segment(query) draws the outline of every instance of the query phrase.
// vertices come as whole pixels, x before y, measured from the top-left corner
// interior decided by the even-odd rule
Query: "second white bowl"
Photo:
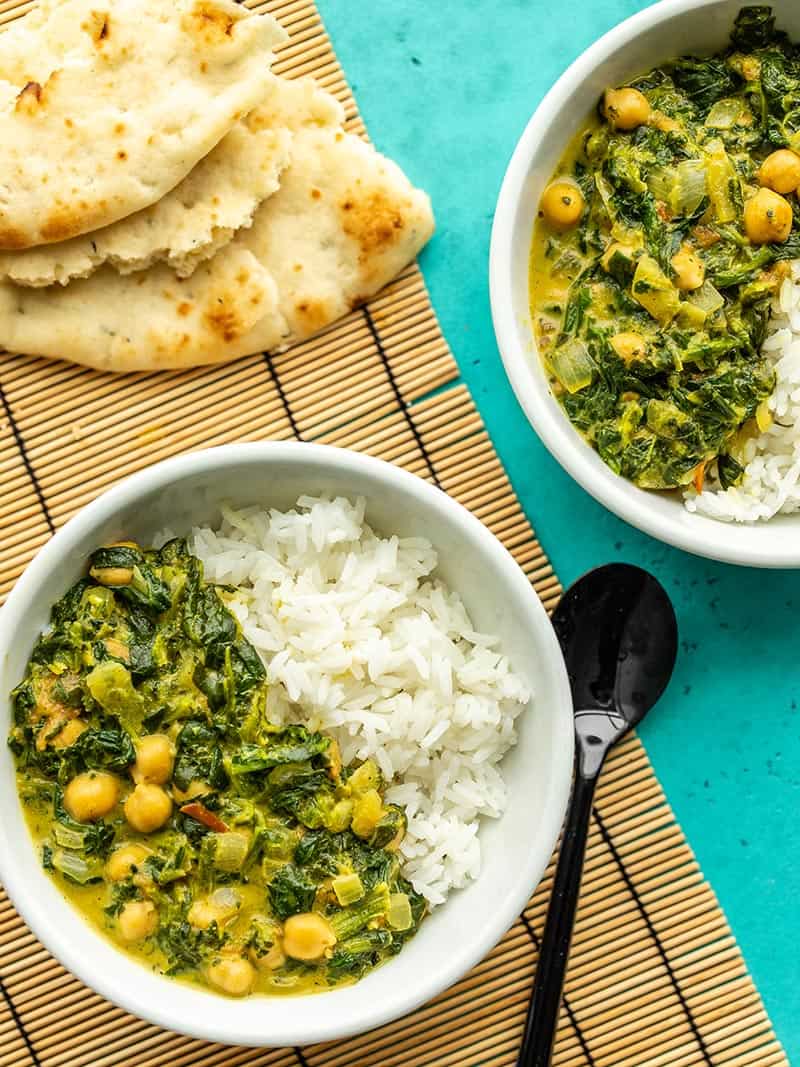
[[[543,443],[571,476],[610,511],[653,536],[684,550],[731,563],[765,567],[800,567],[800,516],[783,515],[757,525],[728,524],[687,512],[679,495],[644,491],[611,471],[576,431],[551,392],[534,340],[529,307],[528,266],[531,237],[540,198],[567,145],[609,85],[619,84],[683,53],[716,53],[728,44],[733,21],[744,0],[663,0],[618,25],[587,50],[563,74],[536,109],[515,150],[503,182],[493,224],[490,259],[490,284],[493,321],[504,366],[519,402]],[[778,24],[794,41],[800,40],[800,4],[795,0],[772,0]]]

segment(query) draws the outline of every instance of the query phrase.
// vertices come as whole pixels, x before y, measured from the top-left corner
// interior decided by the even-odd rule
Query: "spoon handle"
[[[516,1067],[549,1067],[557,1024],[563,984],[577,905],[594,792],[600,767],[589,778],[577,771],[559,855],[552,895],[545,927],[521,1051]]]

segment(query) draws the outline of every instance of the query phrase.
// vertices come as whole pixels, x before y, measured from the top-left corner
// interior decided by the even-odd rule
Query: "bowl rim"
[[[510,553],[479,519],[457,501],[415,475],[380,459],[330,446],[299,442],[261,442],[219,446],[166,459],[124,479],[81,508],[40,550],[15,585],[0,612],[0,659],[13,638],[18,617],[24,614],[44,575],[89,531],[144,494],[185,477],[250,463],[286,464],[316,462],[346,480],[348,473],[361,472],[414,494],[424,509],[436,511],[460,525],[466,537],[479,541],[492,566],[504,571],[506,580],[517,585],[537,622],[531,637],[552,662],[556,699],[546,712],[554,718],[553,775],[551,789],[544,795],[540,833],[510,872],[515,886],[498,904],[498,910],[474,928],[474,938],[465,938],[442,958],[441,967],[421,975],[415,986],[401,989],[390,999],[372,1004],[365,998],[350,1018],[319,1019],[312,1011],[302,1033],[287,1029],[278,1012],[263,1012],[263,1033],[226,1020],[227,1012],[205,1012],[202,1026],[182,1025],[170,1011],[170,997],[152,998],[133,981],[124,985],[90,968],[91,945],[106,940],[70,905],[81,919],[81,937],[71,941],[19,871],[8,848],[0,848],[0,877],[15,908],[48,951],[83,983],[123,1009],[168,1030],[217,1042],[264,1047],[296,1046],[343,1038],[378,1027],[409,1013],[456,982],[494,947],[521,913],[544,874],[558,839],[571,790],[574,746],[571,691],[557,639],[538,595]],[[4,836],[6,819],[23,819],[20,808],[0,822],[0,841]],[[259,1005],[285,1004],[284,997],[258,998]],[[142,964],[114,948],[138,974]],[[210,995],[206,990],[183,986],[202,998]],[[336,996],[335,988],[321,996]]]
[[[492,228],[489,259],[490,301],[494,330],[504,369],[520,406],[543,444],[567,473],[598,502],[625,521],[657,539],[694,554],[727,563],[768,568],[800,568],[800,539],[788,528],[794,516],[778,515],[763,523],[733,523],[689,512],[676,499],[674,508],[651,491],[640,489],[610,470],[570,422],[550,390],[543,372],[539,378],[531,365],[531,359],[539,360],[534,338],[530,335],[531,350],[520,340],[520,332],[530,333],[529,323],[521,324],[515,311],[513,255],[514,227],[527,178],[536,157],[541,139],[561,113],[574,91],[587,81],[598,66],[644,32],[673,17],[716,6],[726,0],[660,0],[609,29],[572,62],[543,97],[524,128],[506,169],[497,201]]]

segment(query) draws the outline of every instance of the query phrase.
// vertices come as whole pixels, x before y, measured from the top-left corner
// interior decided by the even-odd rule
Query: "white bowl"
[[[557,839],[569,795],[573,753],[571,700],[568,680],[554,633],[536,594],[510,555],[476,518],[443,493],[414,476],[381,461],[325,446],[266,443],[217,448],[166,461],[126,480],[91,503],[50,540],[21,577],[0,614],[0,733],[4,738],[9,728],[9,691],[21,679],[35,639],[48,622],[50,605],[84,572],[87,555],[97,544],[129,536],[144,543],[167,524],[176,533],[188,532],[192,524],[217,520],[220,502],[288,507],[303,493],[326,491],[367,498],[367,519],[380,530],[428,537],[440,551],[439,574],[460,592],[478,627],[499,634],[515,668],[535,686],[535,700],[519,719],[519,743],[502,764],[509,786],[509,807],[500,820],[487,821],[482,832],[484,859],[481,877],[434,912],[399,955],[355,985],[315,995],[311,1006],[306,997],[257,997],[235,1001],[155,975],[111,945],[82,919],[43,871],[24,821],[15,785],[13,760],[5,743],[0,746],[0,876],[15,906],[46,947],[85,983],[124,1008],[161,1026],[214,1041],[261,1046],[302,1045],[346,1036],[383,1024],[413,1009],[454,983],[489,951],[518,916],[545,869]]]
[[[585,51],[562,75],[533,114],[513,154],[502,185],[493,225],[490,258],[491,305],[495,330],[505,369],[521,406],[546,447],[574,479],[610,511],[657,538],[696,554],[737,564],[768,567],[800,567],[800,516],[777,516],[767,523],[751,525],[725,523],[687,512],[679,495],[644,491],[611,471],[575,429],[551,393],[534,340],[528,301],[528,262],[532,232],[541,193],[552,175],[567,144],[594,108],[606,86],[618,84],[682,53],[711,53],[726,46],[734,18],[746,0],[663,0],[618,25]],[[800,4],[795,0],[770,0],[780,27],[800,42]]]

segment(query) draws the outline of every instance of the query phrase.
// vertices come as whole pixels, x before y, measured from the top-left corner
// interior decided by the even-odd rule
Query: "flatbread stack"
[[[0,296],[0,346],[15,352],[69,360],[107,371],[148,371],[226,361],[252,352],[278,350],[315,333],[372,296],[411,261],[433,232],[433,219],[428,196],[413,187],[399,168],[344,128],[342,106],[311,79],[283,80],[270,72],[274,48],[287,37],[274,18],[250,13],[230,0],[42,0],[37,8],[0,37]]]

